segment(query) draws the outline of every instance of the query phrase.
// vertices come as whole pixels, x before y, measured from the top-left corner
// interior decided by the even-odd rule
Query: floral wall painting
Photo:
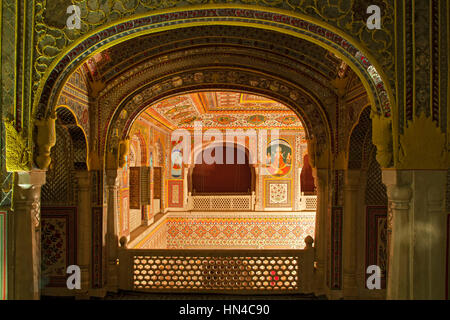
[[[290,145],[286,140],[280,139],[273,139],[268,145],[266,152],[266,167],[268,171],[272,176],[279,177],[285,176],[289,172],[291,168],[292,154],[292,149]]]
[[[181,177],[182,173],[182,153],[180,150],[176,149],[175,148],[172,152],[171,159],[171,175],[176,178]]]

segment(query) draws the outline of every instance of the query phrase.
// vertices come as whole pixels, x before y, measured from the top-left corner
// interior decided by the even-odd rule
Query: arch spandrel
[[[244,9],[224,7],[212,9],[206,9],[204,5],[201,9],[191,9],[181,12],[175,11],[136,18],[103,28],[103,30],[77,41],[61,60],[53,62],[45,82],[40,84],[41,93],[40,100],[35,100],[36,114],[38,118],[45,117],[47,106],[53,104],[53,97],[68,74],[89,56],[115,44],[142,34],[151,33],[163,30],[207,24],[214,25],[230,25],[253,26],[265,29],[269,29],[303,38],[320,45],[337,54],[349,64],[358,74],[362,78],[367,90],[372,92],[372,104],[378,107],[380,113],[387,117],[391,117],[391,104],[393,100],[392,92],[387,84],[382,78],[386,78],[371,57],[366,54],[351,41],[351,36],[346,37],[341,33],[312,18],[299,15],[288,12],[262,11],[249,6]],[[173,20],[172,24],[168,24],[169,20]],[[186,18],[180,20],[180,16]]]
[[[396,122],[391,119],[397,115],[392,114],[393,96],[384,74],[372,57],[368,54],[363,53],[364,49],[348,36],[328,25],[313,18],[287,12],[251,7],[246,7],[245,10],[226,6],[213,9],[197,8],[190,8],[183,12],[177,12],[176,8],[168,12],[154,15],[150,17],[143,15],[138,18],[107,26],[101,31],[77,42],[67,53],[64,58],[54,63],[45,85],[41,83],[42,94],[40,98],[40,104],[36,99],[36,115],[38,119],[47,116],[51,109],[52,102],[61,85],[72,70],[78,66],[90,56],[106,48],[137,36],[167,30],[204,25],[238,25],[242,27],[252,27],[267,29],[305,39],[321,46],[334,53],[349,65],[359,76],[369,94],[369,98],[376,114],[388,132],[384,135],[392,137],[392,133],[397,130]],[[397,148],[390,146],[398,142],[390,138],[388,142],[381,141],[386,151],[391,153]],[[170,25],[169,20],[174,20]],[[180,19],[181,15],[185,19]]]
[[[177,11],[203,8],[212,11],[218,8],[232,8],[239,10],[239,14],[244,17],[247,13],[246,9],[258,8],[261,12],[257,18],[264,18],[264,11],[294,15],[306,15],[311,20],[327,23],[330,28],[351,35],[357,41],[365,46],[382,64],[383,68],[387,70],[389,78],[393,79],[395,67],[393,39],[394,31],[394,0],[377,0],[374,4],[381,5],[383,30],[369,30],[366,26],[366,8],[357,1],[351,2],[330,3],[329,1],[316,1],[312,4],[304,1],[294,2],[289,0],[275,1],[257,1],[251,6],[247,5],[247,1],[239,0],[213,0],[204,5],[202,1],[152,1],[150,5],[145,1],[135,1],[133,6],[115,6],[115,2],[104,2],[102,6],[94,5],[87,6],[87,0],[76,1],[82,10],[81,30],[68,30],[63,22],[67,18],[59,7],[47,5],[47,0],[36,0],[36,8],[35,12],[37,48],[35,70],[37,74],[36,87],[44,75],[45,69],[49,67],[54,60],[64,55],[73,43],[105,29],[105,25],[108,26],[119,23],[120,19],[129,20],[139,16],[144,17],[162,12],[166,14]],[[187,16],[177,12],[177,18],[184,18]],[[51,50],[46,50],[47,46],[52,46]],[[54,41],[55,37],[63,41]]]

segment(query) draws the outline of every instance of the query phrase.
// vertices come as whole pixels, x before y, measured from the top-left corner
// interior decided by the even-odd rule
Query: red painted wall
[[[245,155],[245,164],[237,164],[237,154],[244,152],[232,146],[227,146],[223,148],[223,160],[224,164],[205,164],[203,160],[201,164],[196,164],[193,170],[192,177],[192,188],[194,193],[246,193],[252,191],[252,174],[247,155]],[[227,149],[234,149],[234,164],[226,164],[226,155]],[[204,159],[203,155],[204,151],[201,153],[202,159]],[[212,155],[215,156],[214,150]]]

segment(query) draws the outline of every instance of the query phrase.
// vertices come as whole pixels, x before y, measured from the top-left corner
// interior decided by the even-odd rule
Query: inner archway
[[[336,133],[340,124],[336,119],[340,103],[335,88],[345,82],[353,86],[361,85],[360,72],[352,70],[347,56],[340,56],[337,49],[331,52],[316,44],[275,30],[265,31],[248,26],[244,28],[215,25],[210,27],[196,26],[136,37],[95,54],[83,67],[96,98],[92,112],[98,114],[98,118],[92,119],[96,136],[92,152],[100,158],[98,175],[105,175],[102,185],[107,213],[108,260],[113,262],[117,236],[128,249],[151,250],[157,249],[239,248],[268,249],[304,249],[308,234],[316,233],[301,228],[279,227],[272,230],[235,230],[230,226],[223,237],[208,228],[193,230],[189,219],[213,219],[203,215],[214,210],[215,219],[221,214],[252,214],[252,219],[270,217],[294,217],[303,211],[315,213],[308,218],[315,225],[316,187],[316,169],[329,170],[337,153],[341,152],[345,133]],[[277,123],[288,127],[294,122],[300,122],[303,129],[303,135],[290,134],[276,139],[272,137],[262,144],[265,158],[255,166],[255,183],[249,196],[226,200],[201,196],[186,184],[191,168],[179,163],[180,153],[173,149],[178,142],[170,140],[170,133],[179,127],[192,133],[190,125],[196,121],[198,115],[179,99],[187,95],[219,93],[236,94],[258,97],[252,101],[269,100],[285,106],[290,115],[273,112],[271,118],[261,114],[258,108],[248,110],[237,119],[248,118],[254,127],[259,127],[274,128]],[[218,125],[229,125],[236,122],[235,112],[202,119]],[[325,245],[326,233],[315,234],[318,260],[326,256]],[[311,171],[306,165],[304,175],[309,184],[301,194],[301,176],[298,165],[306,162],[311,164]],[[322,230],[328,230],[329,222],[324,214],[327,204],[322,201],[322,218],[318,224]],[[295,236],[281,244],[270,242],[274,239],[285,239],[293,231]],[[252,234],[253,238],[244,243],[232,238]],[[171,235],[171,241],[154,231],[157,227]],[[175,224],[184,220],[190,228],[179,230]],[[206,231],[212,239],[191,239],[192,234],[203,237]],[[155,120],[160,124],[155,127],[144,124]],[[374,110],[380,113],[380,103],[374,103]],[[135,157],[138,149],[148,154]],[[164,121],[167,116],[177,121],[172,123]],[[132,159],[148,159],[139,164]],[[140,48],[133,53],[128,48]],[[265,236],[271,241],[259,241]],[[361,87],[368,86],[365,78]],[[322,192],[322,200],[329,196]],[[172,220],[164,219],[170,213]],[[208,148],[208,141],[201,148]],[[164,46],[159,45],[164,38]]]

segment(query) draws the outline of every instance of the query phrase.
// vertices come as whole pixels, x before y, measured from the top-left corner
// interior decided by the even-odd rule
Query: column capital
[[[117,178],[118,176],[118,170],[116,169],[107,169],[106,172],[106,185],[109,186],[117,186],[118,184]]]
[[[351,189],[355,189],[360,187],[360,181],[361,171],[359,170],[349,169],[347,170],[346,170],[344,175],[345,183],[344,188]]]
[[[34,171],[26,172],[19,172],[17,173],[18,177],[17,184],[20,188],[25,189],[29,189],[33,187],[41,187],[46,181],[46,170],[32,170]]]
[[[75,177],[77,181],[78,189],[85,189],[89,188],[90,184],[90,180],[89,171],[85,170],[78,170],[76,171],[75,172]]]
[[[391,203],[393,209],[403,209],[405,213],[409,207],[409,203],[412,196],[412,192],[410,176],[410,172],[385,169],[386,170],[382,170],[382,181],[386,186],[388,199]]]

